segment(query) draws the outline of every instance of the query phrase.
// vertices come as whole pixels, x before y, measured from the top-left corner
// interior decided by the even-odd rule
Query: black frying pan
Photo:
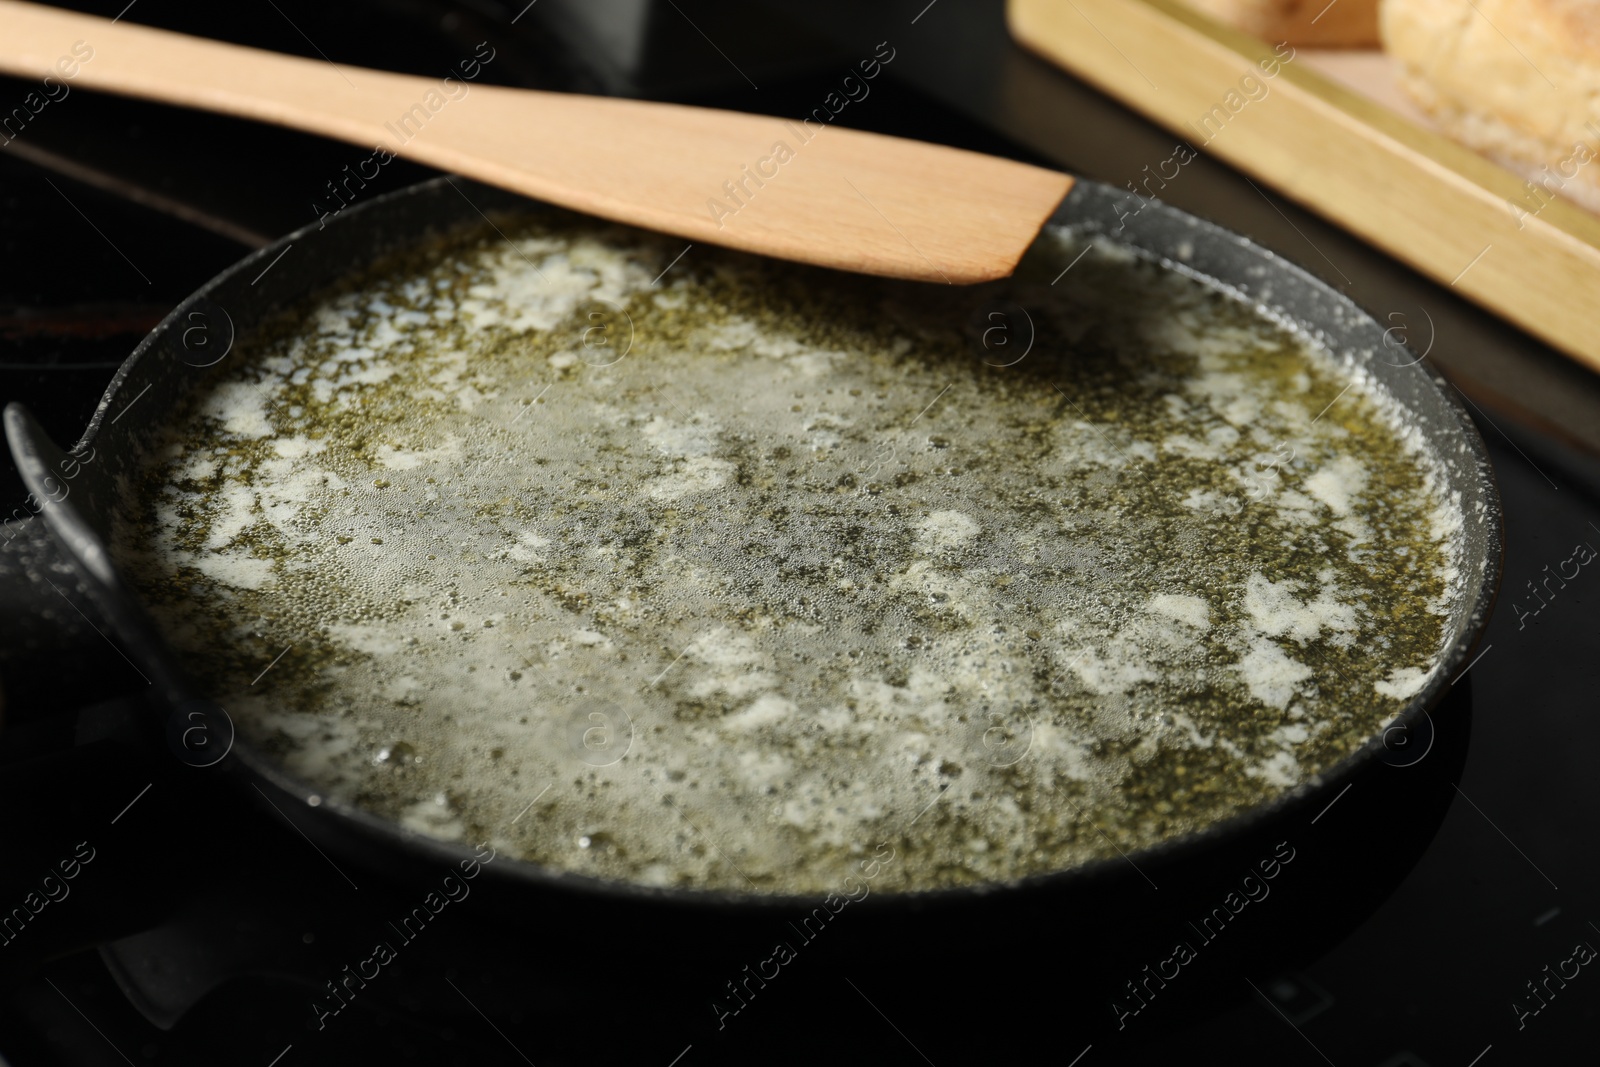
[[[842,960],[893,960],[907,993],[901,1011],[916,1012],[1000,995],[1013,1006],[1020,990],[991,980],[1056,945],[1069,946],[1075,965],[1045,990],[1059,1007],[1069,986],[1078,989],[1092,1018],[1125,1031],[1132,991],[1122,994],[1121,967],[1170,955],[1171,923],[1220,899],[1229,884],[1284,842],[1322,835],[1303,871],[1300,909],[1317,906],[1327,937],[1296,936],[1291,954],[1309,958],[1342,928],[1328,913],[1358,919],[1383,899],[1431,836],[1450,798],[1446,782],[1464,757],[1466,685],[1454,686],[1483,632],[1498,584],[1502,549],[1501,509],[1484,445],[1447,383],[1348,298],[1248,240],[1155,202],[1130,216],[1114,189],[1080,181],[1053,222],[1108,235],[1170,265],[1265,305],[1356,362],[1406,409],[1409,421],[1443,460],[1447,482],[1465,515],[1465,592],[1449,619],[1443,667],[1385,732],[1332,770],[1270,804],[1195,834],[1128,856],[1005,885],[871,896],[849,907],[850,932],[826,948]],[[0,532],[0,589],[8,607],[0,626],[0,665],[9,681],[56,666],[64,702],[93,685],[80,665],[112,656],[107,640],[146,677],[147,732],[191,775],[229,782],[216,804],[265,798],[331,857],[399,883],[456,866],[475,850],[422,836],[345,805],[324,801],[234,734],[225,712],[194,687],[103,547],[115,499],[133,483],[144,443],[191,391],[219,372],[235,334],[430,232],[481,224],[479,210],[514,209],[525,201],[490,188],[438,179],[344,212],[323,231],[309,226],[244,259],[186,300],[143,341],[116,374],[81,440],[67,453],[52,445],[20,404],[5,409],[6,438],[40,514],[19,508]],[[648,945],[653,968],[674,978],[654,985],[664,1002],[680,992],[698,1014],[684,1026],[729,1021],[707,1008],[745,963],[769,957],[772,941],[821,902],[814,899],[636,887],[565,874],[502,857],[484,868],[477,914],[496,929],[523,927],[541,917],[540,956],[576,974]],[[1270,967],[1287,946],[1276,925],[1229,943],[1239,966]],[[1340,839],[1331,819],[1315,829],[1336,800],[1347,823],[1361,811],[1404,812],[1400,827],[1359,826]],[[930,963],[974,967],[989,977],[980,992],[970,978],[916,985]],[[1195,981],[1194,1005],[1214,999]],[[1205,965],[1219,966],[1225,950],[1213,950]]]

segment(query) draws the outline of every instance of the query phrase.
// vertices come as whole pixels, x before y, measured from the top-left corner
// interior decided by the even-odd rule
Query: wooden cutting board
[[[1526,180],[1436,132],[1400,92],[1387,58],[1376,52],[1337,53],[1275,46],[1216,23],[1173,0],[1008,0],[1009,28],[1019,42],[1158,122],[1195,150],[1211,153],[1600,372],[1600,218],[1559,198],[1537,210]],[[1159,196],[1162,183],[1182,180],[1180,155],[1151,162],[1134,191]]]

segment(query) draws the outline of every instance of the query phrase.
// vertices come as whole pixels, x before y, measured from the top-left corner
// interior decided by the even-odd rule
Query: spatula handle
[[[362,145],[590,214],[703,242],[835,268],[952,284],[983,281],[1009,274],[1071,185],[1071,178],[1027,164],[831,125],[833,92],[811,119],[794,120],[670,104],[488,86],[473,88],[471,106],[444,106],[462,97],[472,76],[423,78],[334,65],[329,59],[288,57],[9,0],[0,0],[0,71],[41,79],[35,96],[76,85],[268,122]]]

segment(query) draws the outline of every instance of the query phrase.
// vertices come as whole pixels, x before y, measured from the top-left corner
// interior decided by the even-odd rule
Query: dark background
[[[1510,1002],[1582,940],[1600,945],[1594,776],[1600,575],[1587,568],[1538,614],[1521,620],[1509,605],[1583,541],[1600,547],[1600,384],[1593,374],[1204,156],[1163,191],[1168,202],[1244,233],[1318,275],[1386,321],[1403,321],[1413,342],[1463,391],[1493,455],[1506,508],[1508,540],[1501,605],[1471,676],[1471,742],[1463,770],[1427,784],[1413,807],[1332,809],[1326,819],[1361,818],[1342,832],[1374,841],[1420,831],[1420,859],[1377,910],[1316,959],[1289,971],[1243,969],[1252,986],[1197,1014],[1160,1001],[1130,1024],[1138,1039],[1096,1038],[1081,1063],[1208,1061],[1384,1067],[1592,1061],[1600,978],[1585,969],[1520,1030]],[[887,3],[868,9],[832,0],[810,3],[575,3],[256,0],[227,5],[139,0],[129,20],[350,64],[439,75],[485,39],[498,49],[484,82],[625,95],[789,115],[810,111],[853,63],[886,39],[897,53],[868,98],[841,113],[849,125],[1023,158],[1119,185],[1172,153],[1174,138],[1008,42],[1000,5],[988,0]],[[311,221],[325,181],[365,151],[273,128],[76,91],[45,108],[0,156],[0,401],[25,401],[60,443],[75,441],[118,362],[174,304],[247,251]],[[245,1062],[323,1062],[300,1023],[265,1011],[247,983],[192,989],[193,1011],[157,1026],[111,978],[93,945],[60,958],[0,991],[0,1053],[15,1064]],[[1091,1042],[1069,1024],[1077,1005],[1020,1007],[1014,1015],[921,1020],[903,1030],[814,961],[808,983],[840,990],[809,1022],[837,1032],[839,1060],[944,1064],[956,1058],[954,1034],[992,1033],[997,1046],[1069,1062]],[[430,1038],[479,1062],[582,1062],[538,1029],[486,1013],[478,1030],[352,1024],[341,1055],[441,1061]],[[666,1020],[628,1009],[649,985],[621,963],[615,981],[573,1012],[574,1027],[642,1029],[663,1067],[687,1044]],[[77,708],[15,705],[0,744],[0,783],[38,754],[39,722],[76,716]],[[200,841],[195,865],[167,876],[209,900],[242,893],[234,866],[208,871]],[[35,825],[60,818],[49,796],[10,790],[6,819]],[[266,819],[251,831],[261,855],[299,857],[304,844]],[[1073,960],[1042,957],[1034,975],[951,975],[951,982],[1048,982]],[[362,195],[398,188],[433,172],[396,160]],[[1435,837],[1407,824],[1432,805],[1449,807]],[[31,83],[0,78],[0,106],[22,99]],[[7,462],[0,483],[8,510],[23,494]],[[718,1051],[697,1039],[681,1063],[716,1062]],[[97,1],[76,8],[115,16],[126,0]],[[57,786],[79,796],[97,785],[87,774]],[[1310,941],[1334,916],[1302,915]]]

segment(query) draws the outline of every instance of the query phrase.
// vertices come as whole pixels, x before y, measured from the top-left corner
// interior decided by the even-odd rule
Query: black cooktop
[[[1177,205],[1253,236],[1397,324],[1467,395],[1497,468],[1509,528],[1502,597],[1479,656],[1438,713],[1439,737],[1419,761],[1395,760],[1406,790],[1338,799],[1305,833],[1338,835],[1388,864],[1371,899],[1307,906],[1207,978],[1129,993],[1137,966],[1085,999],[1071,953],[1042,955],[1029,973],[950,973],[949,983],[1017,988],[1014,1012],[991,996],[970,1017],[902,1015],[887,977],[818,953],[800,962],[792,993],[753,1000],[725,1032],[673,1015],[652,994],[653,946],[577,972],[541,953],[535,920],[510,948],[494,928],[462,921],[407,949],[395,987],[321,1019],[307,1004],[342,962],[349,928],[406,910],[409,890],[336,868],[282,817],[210,794],[172,767],[130,761],[118,741],[130,731],[129,670],[110,654],[76,667],[103,676],[104,703],[63,707],[49,673],[2,656],[7,707],[0,747],[0,921],[54,869],[75,873],[23,919],[50,957],[36,960],[17,926],[0,933],[0,1057],[11,1064],[370,1063],[810,1062],[820,1041],[840,1061],[949,1064],[978,1045],[1064,1064],[1206,1062],[1429,1067],[1591,1061],[1600,982],[1586,967],[1600,941],[1600,869],[1589,846],[1600,806],[1591,771],[1600,736],[1592,695],[1600,688],[1600,573],[1582,561],[1600,547],[1600,384],[1565,360],[1221,165],[1201,158],[1164,192]],[[232,5],[136,0],[126,19],[348,63],[425,73],[444,70],[487,40],[496,52],[484,81],[801,114],[831,89],[836,73],[887,40],[896,60],[839,122],[1039,161],[1120,185],[1171,151],[1171,137],[1007,42],[997,3],[913,0],[860,11],[840,2],[367,0],[336,6],[289,0]],[[121,357],[182,297],[253,247],[314,220],[350,148],[284,131],[74,90],[6,128],[0,150],[0,400],[26,402],[58,442],[74,441]],[[428,177],[427,169],[394,161],[361,194],[368,197]],[[28,82],[0,78],[0,112],[29,93]],[[8,463],[0,478],[8,513],[24,494]],[[72,7],[115,16],[127,0],[92,0]],[[1089,1033],[1078,1021],[1096,1013],[1126,1024]],[[1064,914],[1062,923],[1094,928],[1095,914]]]

